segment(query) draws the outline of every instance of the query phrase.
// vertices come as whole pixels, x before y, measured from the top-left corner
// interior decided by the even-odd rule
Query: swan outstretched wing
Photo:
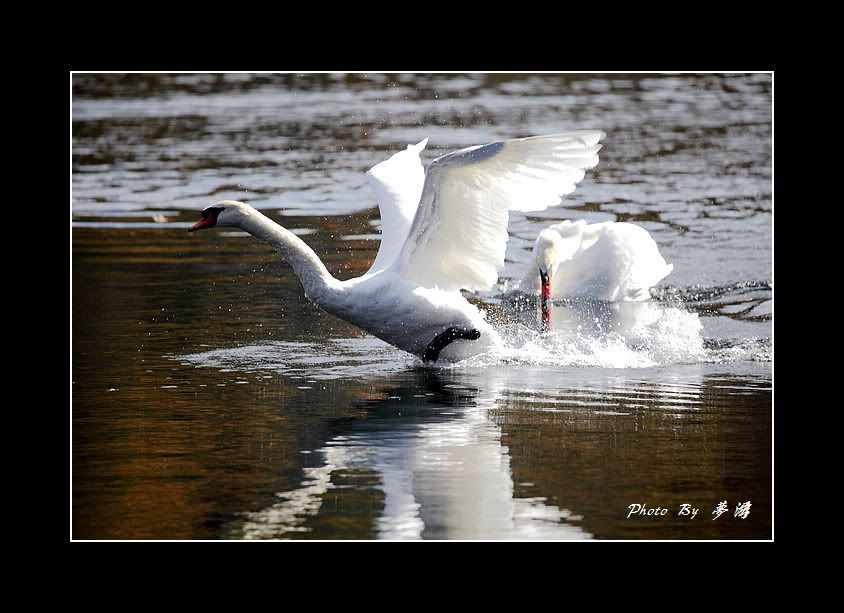
[[[381,220],[381,242],[377,256],[367,274],[381,270],[392,264],[405,241],[417,210],[425,179],[425,172],[419,154],[427,146],[427,138],[414,145],[408,145],[406,150],[399,152],[367,171],[367,178],[378,202]]]
[[[572,192],[585,175],[585,170],[597,166],[599,143],[606,133],[596,130],[583,130],[552,135],[508,140],[460,150],[435,159],[428,167],[419,205],[406,239],[394,262],[394,270],[403,277],[422,286],[453,290],[463,289],[477,291],[489,289],[497,280],[498,272],[503,266],[508,235],[507,228],[509,211],[538,211],[560,203],[562,197]]]

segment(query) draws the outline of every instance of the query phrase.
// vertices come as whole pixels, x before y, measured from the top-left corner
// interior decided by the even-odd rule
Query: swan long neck
[[[329,272],[316,253],[303,241],[291,232],[256,210],[250,212],[248,217],[240,223],[241,228],[256,238],[268,244],[278,251],[291,266],[301,282],[306,296],[310,300],[317,303],[322,302],[331,290],[335,288],[339,283]]]

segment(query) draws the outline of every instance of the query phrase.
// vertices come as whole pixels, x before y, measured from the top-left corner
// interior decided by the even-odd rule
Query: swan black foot
[[[425,363],[436,362],[441,351],[447,346],[458,339],[477,340],[482,334],[476,329],[468,330],[462,330],[454,327],[450,327],[442,333],[436,336],[433,340],[427,347],[424,352],[422,358]]]

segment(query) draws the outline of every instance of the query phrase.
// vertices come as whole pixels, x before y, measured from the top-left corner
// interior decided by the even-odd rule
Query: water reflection
[[[324,427],[322,439],[300,453],[303,473],[297,485],[277,491],[274,502],[261,509],[232,518],[222,530],[227,538],[534,539],[645,538],[764,538],[770,534],[768,485],[770,444],[764,420],[757,421],[769,398],[767,381],[708,374],[706,364],[666,373],[652,370],[572,369],[564,372],[543,368],[521,368],[517,379],[507,367],[450,371],[415,369],[381,378],[368,399],[352,401],[339,416]],[[683,522],[675,512],[685,502],[708,513],[718,500],[753,499],[757,514],[752,522]],[[641,502],[672,508],[674,512],[661,522],[625,518],[628,505]]]
[[[390,397],[367,407],[370,417],[364,421],[340,425],[336,434],[314,453],[321,463],[307,468],[300,488],[277,494],[281,501],[259,512],[248,514],[243,526],[232,530],[246,538],[278,538],[302,531],[319,512],[328,490],[351,485],[334,483],[333,477],[341,473],[372,476],[383,494],[383,508],[374,521],[375,537],[390,539],[515,539],[526,538],[571,539],[592,537],[574,521],[581,519],[570,511],[547,503],[543,497],[515,498],[508,449],[501,445],[501,428],[488,419],[488,412],[495,408],[504,385],[503,372],[497,371],[471,378],[477,389],[456,383],[463,377],[444,377],[437,372],[414,372]]]

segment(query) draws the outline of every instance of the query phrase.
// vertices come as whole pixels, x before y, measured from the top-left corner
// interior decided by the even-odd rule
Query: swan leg
[[[468,330],[463,330],[453,327],[451,327],[440,334],[436,336],[426,348],[423,354],[422,358],[425,363],[436,362],[441,351],[447,346],[458,339],[475,340],[479,338],[481,334],[477,329]]]

